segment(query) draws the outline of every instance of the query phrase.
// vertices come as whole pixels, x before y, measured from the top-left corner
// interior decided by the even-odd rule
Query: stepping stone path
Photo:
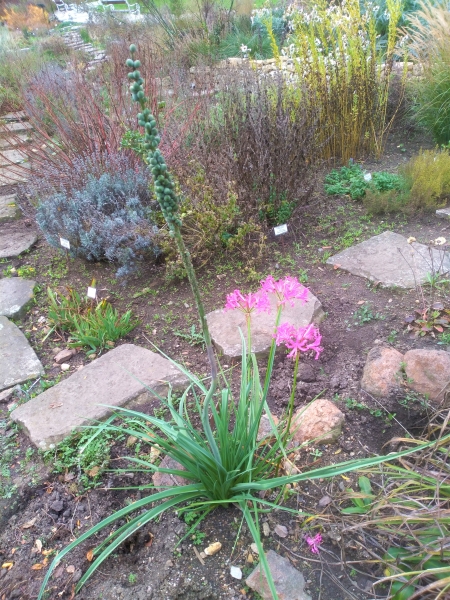
[[[87,70],[91,70],[95,68],[97,64],[102,62],[107,59],[105,53],[92,45],[92,44],[84,42],[80,35],[78,26],[72,26],[70,30],[63,34],[63,38],[67,47],[73,50],[81,51],[87,54],[90,58],[87,66]]]
[[[31,230],[23,228],[10,228],[3,226],[0,235],[0,258],[9,258],[18,256],[27,250],[28,250],[37,242],[37,236],[35,232]]]
[[[1,117],[2,125],[0,129],[0,196],[2,196],[1,189],[2,186],[9,186],[18,183],[25,183],[28,179],[28,175],[27,171],[31,169],[31,163],[27,161],[27,156],[17,147],[29,139],[32,132],[32,126],[28,123],[26,114],[22,111],[15,113],[10,113]],[[0,200],[0,221],[1,219],[1,209],[2,203]]]
[[[113,413],[115,407],[134,407],[147,402],[155,395],[151,392],[162,395],[166,394],[169,384],[174,389],[184,389],[188,382],[187,377],[167,359],[147,349],[130,344],[124,344],[112,350],[66,379],[15,409],[11,414],[11,418],[22,426],[32,441],[38,448],[46,449],[62,440],[76,429],[107,417]]]
[[[418,243],[409,244],[405,236],[389,231],[387,231],[349,248],[329,258],[327,264],[334,265],[354,275],[363,277],[387,287],[413,288],[426,282],[428,274],[434,271],[444,273],[450,271],[450,258],[447,253],[444,254],[436,248],[429,248],[425,245]]]
[[[436,216],[439,218],[450,220],[450,207],[448,207],[446,208],[436,210]]]
[[[26,338],[17,326],[12,323],[4,316],[0,316],[0,391],[7,389],[13,386],[38,377],[44,373],[42,365],[35,353],[30,346]]]
[[[239,310],[230,310],[218,309],[206,315],[212,339],[215,346],[223,355],[225,359],[229,359],[241,356],[242,342],[240,330],[247,341],[247,327],[245,315]],[[253,313],[251,320],[251,330],[252,352],[261,355],[268,353],[273,339],[277,309],[277,300],[275,295],[270,294],[271,312]],[[324,317],[321,303],[310,291],[306,304],[296,299],[292,307],[288,302],[282,311],[281,323],[288,322],[297,327],[304,327],[312,323],[320,323]]]
[[[0,316],[4,316],[15,319],[20,318],[25,314],[34,297],[33,289],[37,285],[35,281],[23,279],[18,277],[0,279]]]
[[[10,194],[8,195],[0,196],[0,223],[10,222],[20,218],[21,212],[19,208],[16,203],[16,194]]]

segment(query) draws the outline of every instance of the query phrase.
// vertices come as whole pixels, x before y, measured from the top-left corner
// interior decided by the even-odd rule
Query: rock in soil
[[[10,231],[2,229],[2,234],[0,237],[0,259],[19,256],[19,255],[27,250],[37,242],[37,236],[33,231],[17,229],[14,229]]]
[[[341,433],[345,418],[343,413],[330,401],[323,399],[317,399],[305,408],[301,408],[297,410],[292,419],[290,430],[293,435],[292,440],[297,446],[307,441],[313,440],[320,444],[326,444],[335,442]]]
[[[174,475],[167,473],[155,472],[152,477],[153,484],[161,491],[169,487],[186,485],[190,483],[190,481],[178,475]],[[185,470],[183,466],[173,459],[166,455],[160,463],[159,467],[165,469],[181,470],[181,471]]]
[[[147,349],[130,344],[123,344],[92,362],[83,369],[14,410],[11,414],[12,419],[22,425],[26,433],[38,448],[46,449],[62,440],[74,430],[111,415],[116,406],[138,407],[142,403],[146,402],[156,394],[163,395],[167,392],[169,383],[175,389],[184,388],[187,383],[187,378],[170,361]]]
[[[401,371],[403,356],[399,351],[389,347],[380,347],[378,346],[371,349],[368,354],[361,382],[361,386],[363,390],[377,397],[386,397],[397,392],[401,389],[402,377]]]
[[[0,316],[0,391],[11,387],[17,384],[36,378],[45,372],[41,363],[25,337],[18,327],[11,322],[4,316]]]
[[[68,360],[77,353],[74,349],[63,349],[58,352],[54,357],[54,362],[58,364],[61,364]]]
[[[418,393],[425,395],[436,406],[447,408],[450,404],[450,352],[435,350],[416,349],[406,352],[404,356],[405,368],[405,372],[409,388]]]
[[[240,330],[246,337],[247,327],[245,315],[237,309],[226,311],[221,308],[208,314],[207,319],[213,342],[219,351],[223,354],[225,359],[241,357],[242,341]],[[260,356],[267,354],[272,343],[277,311],[277,297],[273,294],[269,294],[271,306],[270,314],[265,312],[252,314],[251,327],[252,352]],[[320,323],[324,317],[321,302],[309,291],[307,303],[303,303],[296,298],[292,307],[288,302],[282,312],[282,322],[288,322],[297,327],[304,327],[312,323]]]
[[[311,600],[311,597],[304,591],[305,583],[304,576],[297,569],[293,567],[289,560],[280,556],[271,549],[265,554],[278,596],[284,600]],[[263,600],[272,600],[273,597],[269,587],[265,573],[261,569],[259,564],[246,580],[246,584],[261,596]]]
[[[23,279],[18,277],[0,279],[0,315],[10,318],[18,319],[24,316],[29,306],[33,299],[34,295],[33,291],[36,285],[35,281]]]
[[[414,288],[419,284],[425,283],[432,264],[438,265],[440,274],[450,270],[450,257],[441,258],[440,251],[419,243],[409,244],[404,236],[390,231],[386,231],[378,235],[344,250],[328,259],[327,264],[334,265],[357,276],[363,277],[387,287]]]

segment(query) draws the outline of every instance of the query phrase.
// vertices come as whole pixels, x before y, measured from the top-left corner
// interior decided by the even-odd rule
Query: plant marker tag
[[[372,176],[371,173],[366,173],[364,176],[364,180],[367,182],[371,181],[372,180]]]
[[[68,250],[70,250],[70,241],[64,238],[60,237],[60,245]]]
[[[284,225],[281,225],[274,227],[274,232],[275,236],[281,235],[287,233],[288,231],[288,229],[287,224],[282,224]]]
[[[87,297],[92,299],[96,299],[96,288],[94,287],[90,287],[89,285],[87,292]]]

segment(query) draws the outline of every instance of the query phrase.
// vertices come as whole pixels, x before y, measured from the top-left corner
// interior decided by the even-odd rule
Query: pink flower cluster
[[[254,293],[250,293],[244,296],[239,290],[234,290],[232,293],[227,295],[227,301],[225,306],[225,310],[238,309],[247,314],[249,314],[255,310],[259,312],[270,311],[270,303],[268,295],[260,292]]]
[[[320,548],[320,544],[323,542],[320,532],[313,537],[307,536],[306,538],[306,542],[307,542],[312,553],[317,554],[319,554]]]
[[[311,351],[315,352],[315,359],[318,359],[323,349],[320,345],[322,338],[318,328],[313,325],[298,328],[288,323],[283,323],[278,328],[275,336],[277,345],[284,344],[289,351],[288,357],[295,359],[300,352],[304,352]]]
[[[275,281],[272,275],[269,275],[265,280],[261,281],[261,289],[267,293],[275,293],[277,296],[279,304],[283,306],[288,302],[293,306],[295,298],[306,303],[308,296],[308,289],[299,283],[298,278],[287,276],[285,278]]]
[[[248,315],[255,310],[258,312],[270,311],[270,306],[269,293],[274,293],[278,297],[278,306],[284,306],[288,301],[293,306],[295,298],[306,303],[308,296],[308,289],[301,285],[295,277],[286,276],[285,278],[275,281],[273,276],[269,275],[265,280],[261,281],[261,289],[257,292],[244,295],[239,290],[235,290],[230,294],[227,295],[225,310],[238,309]]]

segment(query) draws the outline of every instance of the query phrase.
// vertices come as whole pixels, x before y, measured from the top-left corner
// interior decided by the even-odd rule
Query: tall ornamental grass
[[[319,0],[312,9],[290,8],[292,34],[289,51],[294,60],[298,79],[306,84],[307,93],[303,93],[301,86],[297,89],[304,103],[312,103],[319,111],[318,130],[323,147],[323,158],[337,158],[345,161],[369,153],[380,156],[383,150],[386,135],[392,123],[393,117],[388,118],[388,106],[389,94],[393,84],[393,65],[395,49],[399,38],[398,23],[402,13],[401,0],[387,0],[386,4],[389,20],[386,44],[382,50],[377,46],[376,7],[368,7],[362,12],[358,0],[345,0],[340,4],[328,4],[323,0]]]
[[[413,101],[413,111],[418,122],[430,132],[437,143],[449,145],[450,141],[450,12],[445,4],[425,2],[411,23],[410,33],[411,41],[410,45],[411,53],[416,56],[422,68],[420,76],[411,80],[410,85]]]

